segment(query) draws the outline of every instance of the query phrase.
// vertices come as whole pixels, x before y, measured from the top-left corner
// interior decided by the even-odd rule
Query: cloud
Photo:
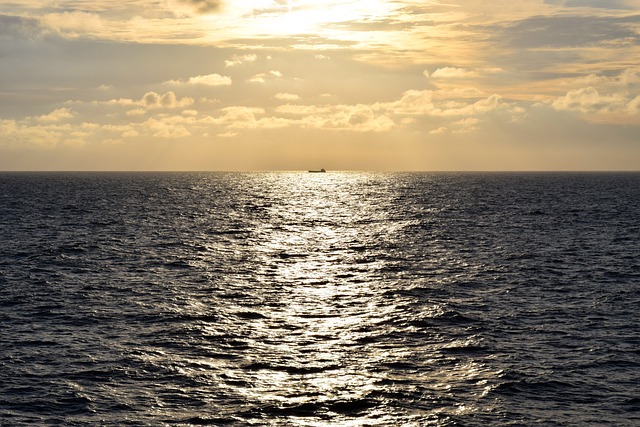
[[[375,103],[373,107],[374,111],[379,111],[404,127],[419,128],[423,126],[437,126],[429,131],[430,134],[459,133],[467,133],[479,131],[482,123],[490,117],[494,120],[505,122],[514,122],[523,118],[526,114],[526,109],[515,103],[505,101],[500,95],[496,94],[473,100],[451,100],[440,94],[438,100],[434,96],[436,92],[429,90],[408,90],[402,94],[399,100],[383,103]]]
[[[168,119],[159,120],[155,118],[150,118],[141,124],[141,127],[144,132],[155,137],[168,138],[181,138],[190,136],[191,134],[182,124],[178,123],[174,120]]]
[[[280,114],[291,115],[303,116],[308,115],[322,115],[330,113],[335,107],[331,105],[299,105],[285,104],[279,106],[275,108],[275,112]]]
[[[224,2],[221,0],[177,0],[178,2],[187,6],[192,10],[198,14],[209,14],[218,12],[222,9]]]
[[[277,129],[291,127],[330,130],[340,130],[354,132],[381,132],[388,131],[396,126],[392,119],[384,113],[377,112],[371,106],[362,104],[350,105],[345,104],[316,106],[310,105],[288,105],[278,106],[274,111],[281,116],[267,116],[265,110],[261,108],[239,106],[227,107],[220,110],[222,114],[218,117],[209,119],[210,123],[222,125],[231,130],[240,129]]]
[[[479,89],[471,86],[466,85],[464,86],[449,86],[445,89],[440,89],[433,92],[433,98],[440,100],[448,100],[465,98],[468,99],[477,99],[488,95]]]
[[[395,114],[412,115],[426,115],[430,114],[436,110],[433,101],[433,91],[429,90],[409,90],[404,92],[400,100],[389,103],[380,103],[376,105],[378,108],[391,111]]]
[[[303,120],[305,126],[339,130],[346,130],[358,132],[381,132],[388,131],[395,127],[393,120],[384,113],[375,111],[371,106],[362,104],[354,105],[336,105],[329,114],[322,117],[308,117]]]
[[[434,135],[447,133],[448,132],[448,128],[443,126],[438,128],[437,128],[430,131],[429,133]]]
[[[219,74],[210,74],[208,75],[200,75],[192,77],[186,80],[172,80],[164,82],[164,84],[174,85],[178,86],[187,85],[220,86],[228,86],[232,84],[231,78],[227,76],[223,76]]]
[[[453,67],[442,67],[444,68],[439,68],[429,74],[429,73],[426,69],[424,73],[426,77],[436,79],[455,79],[472,78],[477,76],[478,74],[476,71]]]
[[[5,120],[0,118],[0,147],[13,149],[30,146],[35,146],[50,149],[60,145],[78,145],[78,137],[72,135],[75,128],[68,123],[60,124],[54,120],[48,120],[40,121],[41,116],[37,121],[43,124],[37,124],[27,121]]]
[[[564,110],[575,111],[583,113],[606,113],[621,112],[627,110],[627,103],[625,97],[620,94],[601,95],[595,88],[590,87],[570,91],[565,95],[558,98],[551,105],[557,110]]]
[[[226,76],[222,76],[218,74],[210,74],[208,75],[200,75],[193,77],[189,79],[188,83],[194,85],[217,86],[227,86],[232,84],[231,78]]]
[[[504,115],[504,119],[511,120],[522,115],[525,110],[513,103],[506,102],[497,94],[471,101],[452,101],[447,99],[435,101],[431,90],[407,90],[398,100],[387,102],[377,102],[372,104],[300,105],[287,104],[278,106],[274,109],[275,113],[290,118],[288,124],[292,126],[331,130],[341,130],[355,132],[386,132],[399,127],[414,126],[418,120],[426,120],[432,123],[441,123],[432,133],[443,133],[451,130],[455,132],[471,132],[477,130],[484,117],[495,112]]]
[[[290,101],[295,101],[300,99],[300,96],[295,94],[287,93],[277,93],[274,97],[279,100]]]
[[[264,129],[281,129],[291,127],[296,125],[295,121],[287,118],[268,116],[270,117],[264,117],[258,120],[257,127]]]
[[[75,115],[73,111],[67,108],[58,108],[53,111],[49,114],[38,117],[38,121],[48,123],[59,122],[68,119],[73,118]]]
[[[468,133],[476,131],[479,129],[479,125],[481,122],[481,120],[475,117],[471,117],[463,119],[453,122],[453,125],[457,127],[454,131],[456,133]]]
[[[631,100],[628,104],[628,113],[633,115],[636,114],[640,114],[640,95]]]
[[[42,24],[65,36],[74,38],[78,37],[82,34],[94,34],[100,31],[105,26],[100,16],[94,13],[78,11],[68,11],[61,13],[53,13],[45,15],[41,20]]]
[[[631,5],[626,5],[624,1],[616,0],[545,0],[544,3],[553,5],[557,5],[567,7],[586,7],[590,8],[613,9],[632,9]]]
[[[545,47],[582,47],[604,43],[610,46],[617,42],[626,45],[637,45],[640,41],[640,34],[634,28],[640,21],[640,15],[634,15],[622,17],[608,16],[574,15],[561,15],[557,16],[535,16],[520,20],[506,27],[503,36],[512,47],[531,49]]]
[[[227,127],[236,129],[241,128],[253,128],[257,127],[257,121],[256,116],[265,114],[265,109],[260,108],[241,106],[230,106],[221,109],[222,114],[218,117],[213,119],[213,123],[225,125]]]
[[[104,105],[109,106],[138,107],[128,111],[126,115],[139,115],[146,114],[149,110],[166,109],[170,109],[185,108],[194,104],[194,99],[189,97],[178,98],[173,91],[169,91],[161,95],[155,92],[151,91],[144,94],[141,99],[136,100],[125,98],[113,99],[106,101],[93,101],[89,104],[97,106]]]
[[[217,134],[218,137],[223,138],[232,138],[240,134],[236,131],[228,131],[226,132],[225,132]]]
[[[617,115],[616,121],[620,122],[626,116],[638,114],[638,93],[640,89],[640,71],[636,68],[630,68],[622,71],[618,74],[613,76],[607,76],[592,74],[562,81],[565,86],[574,87],[564,94],[550,101],[551,105],[555,110],[572,111],[593,116],[598,115],[604,116]]]
[[[121,98],[117,99],[113,99],[106,101],[92,101],[91,104],[96,105],[106,105],[115,106],[113,105],[122,106],[128,106],[143,105],[141,101],[136,101],[132,99],[124,98]]]
[[[226,67],[230,67],[240,65],[247,62],[253,62],[257,60],[257,55],[253,54],[246,54],[244,55],[234,55],[231,60],[225,60],[225,65]]]
[[[36,19],[26,18],[16,16],[0,15],[0,38],[19,39],[33,39],[42,35],[42,28]]]
[[[142,98],[142,106],[148,109],[166,108],[170,109],[175,108],[182,108],[193,104],[193,99],[187,97],[178,99],[173,91],[169,91],[162,95],[155,92],[147,92]]]
[[[387,103],[377,103],[376,108],[389,111],[401,115],[422,115],[436,117],[451,117],[474,116],[483,114],[497,110],[509,110],[514,113],[520,111],[516,105],[510,103],[504,102],[500,95],[494,94],[486,98],[480,99],[474,102],[455,102],[447,100],[441,101],[437,104],[434,101],[434,91],[428,90],[407,90],[399,100]]]
[[[284,75],[279,71],[275,70],[273,70],[266,73],[261,73],[256,75],[250,79],[249,78],[248,82],[253,83],[264,83],[269,79],[280,78]]]

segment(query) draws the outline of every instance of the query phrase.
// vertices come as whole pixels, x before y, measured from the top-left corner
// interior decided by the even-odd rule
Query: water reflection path
[[[493,371],[469,357],[450,357],[439,352],[445,345],[451,351],[476,345],[474,334],[458,326],[466,320],[446,305],[401,293],[412,288],[420,290],[422,281],[407,257],[407,230],[420,224],[398,205],[397,180],[364,174],[330,174],[321,175],[279,174],[261,178],[269,192],[257,201],[246,201],[255,212],[245,244],[253,271],[249,274],[226,275],[224,288],[245,296],[250,286],[249,298],[234,298],[232,303],[224,308],[227,321],[221,329],[241,331],[247,350],[240,361],[234,360],[226,365],[225,375],[234,376],[233,391],[241,399],[254,404],[253,414],[281,425],[284,419],[294,424],[316,425],[393,423],[398,421],[424,423],[425,416],[437,421],[450,412],[458,413],[470,410],[474,400],[480,398]],[[441,330],[429,331],[429,321],[452,317],[455,333],[440,338]],[[464,396],[457,400],[450,391],[453,386],[464,387]],[[237,387],[238,380],[247,387]]]

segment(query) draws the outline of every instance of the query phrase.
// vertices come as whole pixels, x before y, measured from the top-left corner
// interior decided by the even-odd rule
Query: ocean
[[[0,425],[5,426],[218,426],[640,426],[640,173],[469,173],[259,172],[253,173],[0,173]]]

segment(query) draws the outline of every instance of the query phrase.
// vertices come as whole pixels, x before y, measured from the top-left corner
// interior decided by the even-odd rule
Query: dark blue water
[[[0,425],[119,425],[426,426],[541,426],[640,425],[640,174],[389,174],[323,173],[45,174],[0,173]]]

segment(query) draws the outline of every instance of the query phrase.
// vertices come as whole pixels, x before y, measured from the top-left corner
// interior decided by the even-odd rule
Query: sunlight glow
[[[355,31],[349,26],[356,24],[373,24],[386,18],[394,10],[394,6],[386,0],[376,0],[366,1],[362,0],[340,1],[298,0],[287,0],[283,2],[268,2],[262,1],[250,2],[237,7],[231,11],[233,21],[227,21],[229,31],[236,31],[241,28],[244,36],[261,37],[285,36],[298,35],[321,35],[342,40],[351,38],[347,34],[359,38],[365,32]],[[216,16],[202,17],[213,28],[220,30],[220,19]]]

